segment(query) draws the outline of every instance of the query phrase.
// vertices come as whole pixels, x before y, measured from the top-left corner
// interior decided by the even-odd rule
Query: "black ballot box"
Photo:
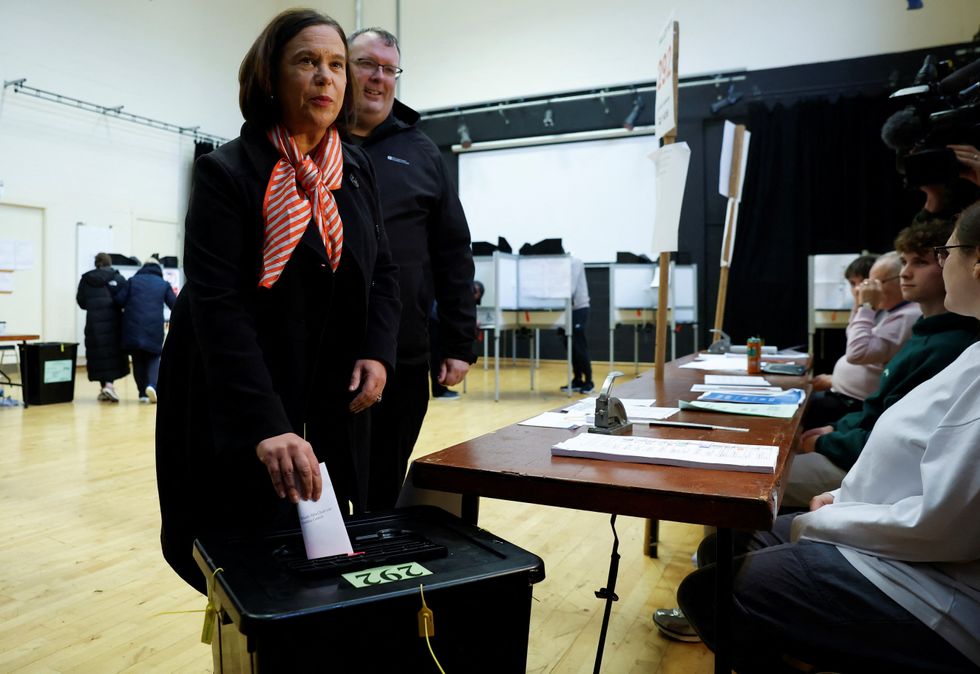
[[[307,560],[299,530],[246,539],[197,539],[194,549],[195,561],[212,584],[212,599],[220,612],[212,643],[216,672],[439,672],[424,637],[420,637],[419,616],[423,598],[433,615],[434,635],[430,637],[431,648],[446,673],[524,673],[526,662],[532,585],[545,577],[541,558],[429,505],[354,518],[346,524],[356,555]]]
[[[38,342],[18,344],[22,387],[25,406],[69,402],[73,400],[74,393],[77,350],[77,343]]]

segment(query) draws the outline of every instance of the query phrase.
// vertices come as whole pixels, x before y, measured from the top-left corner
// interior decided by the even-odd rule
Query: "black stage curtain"
[[[195,140],[194,162],[200,157],[216,149],[217,145],[211,142],[202,140]]]
[[[876,252],[890,251],[895,234],[908,223],[924,202],[924,195],[906,190],[896,170],[894,154],[880,141],[880,128],[894,109],[884,96],[805,101],[789,106],[750,105],[747,126],[752,136],[728,292],[724,325],[735,343],[744,343],[749,336],[759,335],[769,344],[785,347],[807,342],[807,255],[826,253],[859,253],[863,248]]]

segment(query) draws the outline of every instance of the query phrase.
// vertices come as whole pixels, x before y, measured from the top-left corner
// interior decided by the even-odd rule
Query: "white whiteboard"
[[[498,236],[504,236],[516,250],[524,243],[535,243],[546,238],[561,238],[566,252],[572,253],[586,262],[606,262],[616,259],[617,250],[644,250],[650,246],[655,205],[655,166],[648,156],[658,145],[653,135],[465,153],[459,155],[459,191],[474,241],[496,241]]]

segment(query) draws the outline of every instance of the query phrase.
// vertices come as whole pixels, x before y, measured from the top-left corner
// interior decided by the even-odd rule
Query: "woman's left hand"
[[[355,362],[349,388],[351,392],[360,391],[349,406],[349,410],[355,414],[363,411],[381,400],[383,390],[385,386],[387,373],[385,367],[380,361],[368,359],[362,359]]]

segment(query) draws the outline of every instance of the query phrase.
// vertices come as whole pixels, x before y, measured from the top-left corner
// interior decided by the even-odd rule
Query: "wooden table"
[[[25,409],[28,405],[26,388],[27,376],[25,372],[26,365],[23,361],[22,354],[18,356],[21,372],[21,383],[18,384],[12,381],[9,376],[0,369],[0,377],[3,377],[1,383],[10,386],[21,386],[23,395],[23,402]],[[0,335],[0,342],[19,342],[24,345],[29,341],[34,341],[40,339],[39,335],[29,335],[23,334],[19,335],[11,334]]]
[[[601,512],[718,526],[718,635],[715,670],[728,672],[732,567],[732,529],[772,529],[783,487],[782,480],[792,460],[792,448],[798,440],[804,405],[792,419],[738,416],[709,412],[681,411],[670,419],[748,428],[745,432],[634,425],[634,435],[769,445],[780,447],[775,474],[763,474],[551,457],[550,446],[585,429],[574,431],[513,425],[415,460],[412,479],[415,486],[463,494],[464,518],[476,523],[479,496]],[[689,391],[693,383],[702,383],[705,371],[680,368],[691,356],[667,364],[664,381],[654,382],[652,371],[613,387],[613,394],[621,398],[656,398],[658,406],[676,406],[679,399],[692,400],[700,394]],[[766,375],[773,385],[810,389],[805,377]]]

